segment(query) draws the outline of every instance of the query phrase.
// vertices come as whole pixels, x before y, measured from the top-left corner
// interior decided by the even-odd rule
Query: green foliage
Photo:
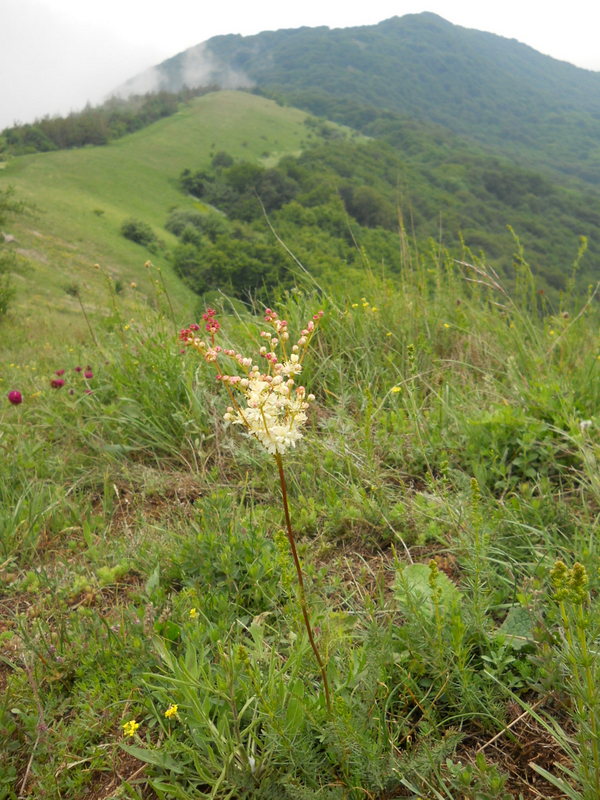
[[[152,252],[156,251],[158,240],[151,227],[146,223],[140,220],[131,218],[122,222],[121,229],[121,234],[128,239],[142,245]]]
[[[349,140],[314,145],[297,157],[287,157],[271,170],[246,161],[210,170],[184,170],[179,179],[184,190],[223,211],[229,218],[253,223],[254,228],[264,229],[263,217],[266,211],[286,245],[317,274],[314,263],[304,261],[304,249],[341,256],[343,262],[360,264],[361,256],[355,252],[355,242],[366,249],[373,261],[393,270],[398,266],[398,250],[395,237],[386,237],[380,229],[395,232],[410,222],[413,233],[424,243],[428,237],[443,240],[458,255],[465,257],[464,247],[486,250],[486,256],[503,274],[512,278],[514,258],[507,251],[507,224],[518,231],[524,247],[536,261],[547,290],[555,300],[557,291],[575,283],[565,267],[576,259],[579,267],[574,231],[591,235],[590,256],[599,253],[595,232],[600,229],[600,217],[589,210],[596,203],[591,197],[566,189],[544,177],[470,149],[458,141],[440,144],[427,130],[422,137],[411,132],[413,141],[408,153],[403,138],[408,125],[402,118],[390,116],[385,131],[373,131],[387,140]],[[339,214],[334,225],[324,219],[314,220],[306,210],[323,206],[338,210],[341,197],[345,214]],[[302,227],[315,226],[341,241],[318,242]],[[589,271],[578,276],[579,286],[589,279]],[[448,145],[453,151],[453,163],[448,164]]]

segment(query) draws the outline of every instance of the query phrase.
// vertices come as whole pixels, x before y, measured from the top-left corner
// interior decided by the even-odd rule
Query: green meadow
[[[247,94],[225,92],[196,99],[178,114],[104,147],[17,157],[1,173],[27,207],[4,225],[18,240],[11,276],[16,292],[0,322],[0,800],[149,800],[313,800],[497,800],[551,798],[595,800],[600,796],[599,606],[600,321],[594,286],[582,297],[570,286],[552,311],[542,307],[534,275],[522,258],[508,288],[482,257],[459,261],[435,244],[426,249],[398,236],[399,270],[390,274],[362,253],[363,269],[318,280],[298,264],[293,287],[275,289],[269,303],[291,338],[261,336],[273,319],[262,304],[211,293],[209,317],[221,326],[206,332],[205,305],[172,274],[161,250],[152,255],[118,233],[124,218],[141,218],[170,244],[164,222],[172,207],[198,208],[175,185],[181,169],[207,165],[215,151],[266,162],[300,150],[310,138],[302,113]],[[300,435],[278,460],[243,423],[258,407],[242,381],[250,364],[270,374],[261,392],[282,384],[259,350],[265,341],[312,399],[290,424]],[[187,346],[178,332],[194,321],[206,346]],[[281,351],[298,340],[302,370]]]

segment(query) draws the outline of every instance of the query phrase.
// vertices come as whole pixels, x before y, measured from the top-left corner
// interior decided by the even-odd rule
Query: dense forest
[[[507,230],[509,225],[542,277],[547,292],[565,289],[581,242],[589,243],[589,258],[598,257],[600,219],[586,195],[571,192],[536,173],[484,156],[461,154],[451,158],[442,147],[422,143],[415,156],[376,139],[343,138],[335,128],[325,126],[321,141],[296,157],[288,156],[273,167],[237,160],[222,151],[214,155],[210,169],[186,169],[179,178],[182,190],[204,202],[199,211],[173,210],[165,226],[181,239],[171,256],[176,271],[198,293],[221,287],[238,296],[289,282],[288,272],[293,261],[277,241],[274,232],[315,275],[363,268],[364,249],[374,263],[393,274],[400,268],[399,232],[421,241],[423,253],[435,242],[464,257],[465,247],[477,254],[483,252],[509,280],[514,274],[512,253],[520,249]],[[321,123],[309,117],[307,126],[322,129]],[[590,279],[585,259],[582,272],[584,281]]]

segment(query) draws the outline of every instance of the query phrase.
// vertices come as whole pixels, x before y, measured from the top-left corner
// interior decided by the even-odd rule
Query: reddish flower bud
[[[60,376],[64,375],[65,374],[65,370],[64,369],[60,369],[55,371],[55,375]]]
[[[13,390],[8,393],[7,397],[10,403],[14,405],[20,404],[23,400],[21,392],[17,390]]]
[[[61,388],[65,385],[65,381],[63,379],[59,378],[55,378],[50,381],[50,384],[52,388],[57,389]]]
[[[86,369],[84,373],[84,377],[87,379],[89,379],[93,378],[93,373],[90,368]]]

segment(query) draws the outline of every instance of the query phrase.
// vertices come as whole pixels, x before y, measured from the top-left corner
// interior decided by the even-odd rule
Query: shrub
[[[124,221],[121,227],[121,234],[126,238],[148,248],[150,251],[155,251],[158,244],[158,239],[148,224],[142,221],[132,218]]]

